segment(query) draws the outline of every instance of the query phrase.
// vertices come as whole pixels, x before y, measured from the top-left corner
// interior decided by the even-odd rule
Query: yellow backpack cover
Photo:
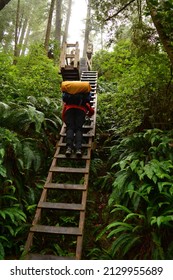
[[[70,94],[85,93],[89,93],[91,90],[91,86],[89,82],[79,81],[63,81],[61,84],[61,88],[62,92],[65,92]]]

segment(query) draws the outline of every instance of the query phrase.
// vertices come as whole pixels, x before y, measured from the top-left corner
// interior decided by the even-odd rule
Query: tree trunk
[[[67,15],[65,26],[65,31],[64,32],[62,45],[63,44],[66,42],[67,42],[68,32],[70,19],[72,6],[72,0],[69,0],[68,6]]]
[[[30,31],[29,22],[26,28],[26,32],[24,38],[23,46],[21,50],[21,55],[24,55],[26,50],[27,44],[28,46],[29,36]]]
[[[157,11],[151,4],[149,0],[146,0],[147,5],[150,11],[150,14],[153,22],[155,26],[158,33],[160,39],[164,47],[165,51],[166,51],[172,65],[173,65],[173,46],[171,41],[171,37],[168,36],[165,32],[162,24],[158,16],[157,15]]]
[[[51,0],[51,4],[50,7],[48,20],[46,33],[44,46],[46,51],[47,54],[49,49],[49,44],[51,29],[52,21],[53,13],[55,2],[55,0]]]
[[[84,44],[83,53],[83,57],[86,58],[87,48],[89,41],[89,36],[91,29],[90,22],[91,12],[91,8],[90,4],[91,0],[88,0],[87,11],[87,15],[85,29]]]
[[[62,21],[61,16],[62,4],[62,0],[56,0],[56,19],[55,34],[55,39],[57,43],[57,46],[60,47],[61,43],[61,27]]]
[[[18,44],[19,38],[19,25],[20,9],[20,0],[18,0],[17,5],[16,18],[15,33],[15,39],[14,54],[14,59],[13,64],[16,64],[17,62],[16,58],[19,56],[19,48]]]
[[[5,6],[6,5],[12,0],[0,0],[0,10],[2,10]]]
[[[23,47],[24,39],[26,32],[28,24],[28,18],[25,18],[21,28],[21,32],[18,46],[19,55],[21,55]]]

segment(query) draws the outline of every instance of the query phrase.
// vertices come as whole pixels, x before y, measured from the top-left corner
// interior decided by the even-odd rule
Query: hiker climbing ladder
[[[81,81],[88,81],[90,84],[92,89],[91,94],[91,100],[93,108],[95,108],[95,114],[87,120],[83,127],[83,132],[82,157],[78,158],[74,153],[69,159],[65,155],[66,145],[65,141],[66,133],[66,127],[64,123],[60,133],[60,137],[52,163],[38,204],[33,222],[29,232],[25,247],[25,259],[81,259],[82,255],[82,246],[83,242],[85,217],[90,165],[92,145],[95,133],[96,122],[97,96],[96,92],[97,82],[97,72],[93,71],[84,71],[81,76]]]

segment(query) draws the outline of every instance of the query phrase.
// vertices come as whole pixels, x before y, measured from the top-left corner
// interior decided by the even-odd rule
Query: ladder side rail
[[[89,173],[84,175],[84,183],[86,186],[86,191],[83,191],[82,194],[82,203],[84,206],[85,210],[80,212],[79,225],[80,230],[81,228],[82,234],[82,235],[77,237],[76,254],[76,259],[79,260],[81,259],[82,255],[83,240],[84,234],[84,227],[85,223],[86,209],[87,197],[88,191]],[[91,155],[91,147],[89,149],[90,157],[86,162],[86,166],[90,167]],[[89,144],[91,145],[92,143],[92,136],[89,140]]]
[[[65,64],[66,54],[67,44],[68,43],[64,42],[62,48],[61,47],[60,61],[60,69],[63,68],[65,68]]]

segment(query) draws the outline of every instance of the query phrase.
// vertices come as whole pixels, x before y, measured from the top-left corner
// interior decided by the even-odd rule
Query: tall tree
[[[125,18],[127,21],[127,16],[132,18],[134,11],[139,11],[139,7],[142,2],[143,9],[141,10],[143,14],[140,14],[140,21],[144,17],[146,17],[146,14],[150,15],[158,34],[161,42],[169,58],[172,65],[173,65],[173,47],[172,43],[173,37],[173,19],[172,15],[173,5],[173,0],[165,0],[167,1],[159,0],[155,1],[155,0],[112,0],[109,1],[105,0],[100,0],[96,1],[92,0],[92,7],[96,10],[97,19],[103,23],[108,25],[109,30],[111,31],[114,36],[115,30],[116,22],[122,22]]]
[[[14,51],[14,42],[17,37],[15,37],[15,30],[18,37],[18,50],[19,54],[23,53],[29,46],[39,42],[41,43],[45,40],[44,36],[47,24],[48,12],[47,4],[48,0],[24,0],[20,1],[20,10],[18,22],[18,28],[14,28],[16,25],[16,10],[17,0],[12,0],[0,13],[0,41],[5,51]],[[18,33],[17,30],[18,29]]]
[[[61,43],[65,43],[67,41],[68,33],[70,19],[71,15],[72,5],[72,0],[68,0],[67,14],[66,18],[65,27],[63,38],[63,42]]]
[[[19,41],[18,47],[19,55],[21,55],[23,47],[24,39],[25,39],[25,35],[27,30],[28,24],[28,17],[27,17],[25,18],[24,18],[22,23],[20,36]]]
[[[50,36],[51,30],[52,20],[55,3],[55,0],[51,0],[51,2],[50,7],[48,20],[46,34],[45,38],[45,42],[44,44],[46,52],[48,53],[49,46]]]
[[[58,46],[62,45],[61,44],[61,33],[62,17],[62,0],[56,0],[56,18],[55,33],[55,39],[57,43]]]
[[[88,0],[87,9],[87,15],[85,29],[84,42],[83,53],[83,57],[86,57],[88,42],[89,44],[89,37],[91,29],[91,0]]]
[[[19,40],[19,29],[20,13],[20,0],[18,0],[17,4],[16,17],[15,33],[15,39],[14,54],[14,59],[13,63],[16,64],[16,59],[19,55],[19,48],[18,44]]]
[[[146,0],[148,8],[150,12],[151,17],[154,24],[158,33],[160,39],[163,45],[165,50],[167,53],[172,65],[173,65],[173,43],[172,45],[173,37],[173,13],[172,15],[173,8],[173,4],[172,0],[164,1],[156,1]]]
[[[2,10],[5,6],[6,5],[12,0],[0,0],[0,10]]]

